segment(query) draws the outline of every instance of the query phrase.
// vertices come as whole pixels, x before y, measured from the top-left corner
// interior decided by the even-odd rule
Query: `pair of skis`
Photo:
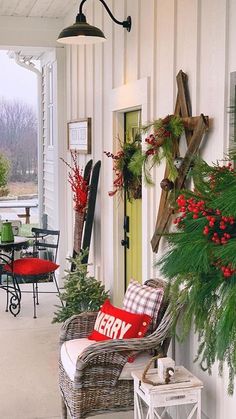
[[[101,164],[100,160],[96,162],[93,167],[93,160],[90,160],[86,165],[84,171],[84,178],[89,186],[88,202],[87,209],[84,220],[83,229],[82,244],[81,249],[82,251],[88,249],[88,253],[83,257],[83,263],[88,263],[89,252],[91,241],[92,230],[93,226],[95,209],[97,194],[98,184],[100,172]],[[74,248],[73,257],[77,256],[77,253]]]

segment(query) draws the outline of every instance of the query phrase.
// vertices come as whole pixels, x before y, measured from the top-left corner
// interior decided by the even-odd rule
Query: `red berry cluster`
[[[153,148],[156,144],[156,140],[154,135],[152,134],[150,134],[145,140],[145,142],[149,145],[153,146]]]
[[[216,167],[216,169],[218,173],[235,172],[234,168],[233,167],[232,163],[229,162],[227,165],[219,166]],[[216,175],[217,174],[213,173],[209,176],[209,180],[211,188],[212,189],[214,189],[216,185]]]
[[[228,217],[222,216],[220,211],[216,210],[215,214],[217,216],[207,215],[206,218],[208,221],[208,225],[205,226],[203,232],[204,235],[208,236],[210,235],[212,241],[216,244],[221,244],[223,245],[227,243],[230,238],[231,240],[232,234],[232,228],[235,224],[235,222],[234,217]],[[216,228],[219,231],[215,231]]]
[[[235,269],[232,269],[232,265],[228,264],[230,265],[222,266],[221,268],[222,274],[223,272],[224,277],[231,277],[236,271]]]
[[[159,146],[156,142],[156,137],[152,134],[150,134],[145,140],[145,141],[148,145],[149,146],[145,153],[146,155],[147,156],[157,154],[159,153]]]
[[[165,138],[169,138],[171,136],[171,132],[163,126],[155,130],[154,134],[150,134],[145,140],[145,141],[148,145],[148,149],[147,149],[145,154],[148,156],[150,155],[154,155],[159,153],[159,148],[163,143]]]
[[[192,218],[194,219],[198,219],[200,215],[204,215],[204,217],[207,213],[205,209],[205,203],[202,199],[198,201],[193,198],[186,199],[184,195],[179,195],[179,196],[176,201],[178,206],[178,211],[182,213],[182,215],[178,217],[174,220],[174,224],[175,224],[179,225],[182,221],[187,215],[188,214],[192,213]]]
[[[205,201],[201,200],[197,201],[196,199],[192,198],[186,199],[184,195],[180,195],[177,199],[178,211],[183,214],[174,220],[175,224],[179,225],[182,221],[188,214],[192,214],[192,219],[197,219],[202,216],[205,217],[208,223],[203,230],[203,234],[207,236],[216,244],[226,244],[232,236],[232,232],[235,226],[235,219],[231,216],[227,217],[222,215],[220,210],[207,209],[205,205]]]
[[[224,217],[219,209],[214,210],[206,208],[205,202],[199,198],[199,200],[192,198],[187,199],[184,195],[179,195],[176,201],[178,206],[178,212],[181,212],[181,215],[174,220],[174,224],[175,224],[181,227],[183,225],[182,221],[189,215],[192,219],[197,219],[204,216],[207,222],[203,230],[203,234],[210,240],[217,245],[224,245],[234,236],[235,226],[236,226],[235,219],[233,216]],[[236,271],[231,264],[223,265],[223,261],[218,260],[215,264],[222,272],[225,277],[229,277],[233,275]]]
[[[223,261],[219,259],[218,261],[214,263],[215,266],[219,269],[220,269],[223,274],[224,277],[227,278],[231,277],[236,271],[236,269],[234,269],[230,263],[226,265],[222,265]]]
[[[229,162],[227,165],[219,166],[217,168],[219,172],[225,172],[227,171],[234,172],[233,166],[232,163]]]

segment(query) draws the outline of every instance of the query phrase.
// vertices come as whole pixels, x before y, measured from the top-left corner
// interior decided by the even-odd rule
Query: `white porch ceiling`
[[[69,11],[73,7],[80,3],[78,0],[0,0],[0,16],[28,17],[56,18],[63,18]]]

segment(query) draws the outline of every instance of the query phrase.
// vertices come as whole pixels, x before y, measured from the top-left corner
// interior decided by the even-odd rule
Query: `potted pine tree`
[[[86,255],[86,251],[82,251],[77,257],[68,259],[72,265],[73,263],[73,270],[67,270],[66,273],[64,287],[64,292],[61,293],[60,298],[63,303],[63,306],[57,306],[58,310],[54,314],[53,323],[59,322],[63,322],[73,315],[82,313],[83,312],[94,312],[98,311],[100,307],[109,296],[109,292],[105,291],[104,285],[94,277],[88,275],[88,264],[82,263]]]

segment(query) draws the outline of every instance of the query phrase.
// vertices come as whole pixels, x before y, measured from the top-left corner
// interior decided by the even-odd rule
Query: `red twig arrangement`
[[[72,165],[71,165],[62,158],[61,159],[66,165],[70,170],[68,174],[68,181],[71,187],[73,194],[74,208],[76,212],[83,213],[85,210],[87,205],[88,193],[88,184],[84,178],[82,174],[82,170],[79,166],[78,161],[78,153],[75,151],[71,151]]]

